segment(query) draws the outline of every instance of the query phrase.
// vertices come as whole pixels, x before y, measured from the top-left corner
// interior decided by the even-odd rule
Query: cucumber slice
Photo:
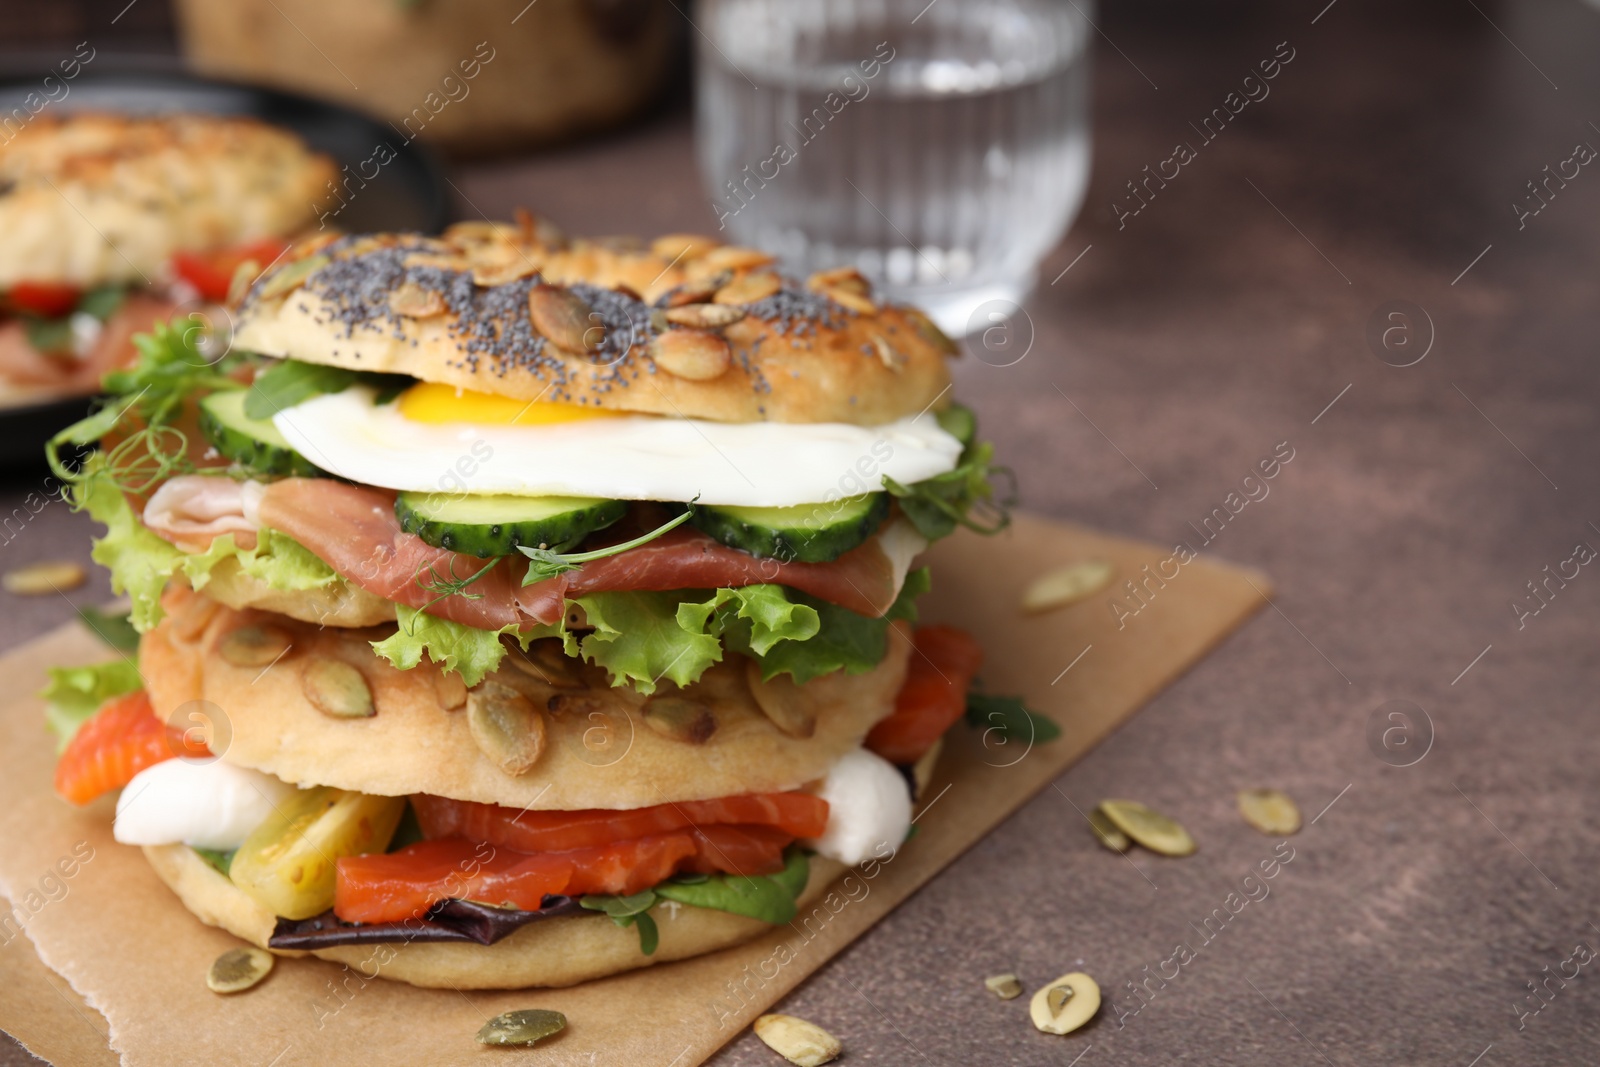
[[[269,419],[253,419],[243,412],[247,390],[239,389],[213,393],[199,402],[199,425],[203,434],[219,453],[256,473],[313,477],[323,475],[322,471],[294,450]]]
[[[576,497],[522,497],[510,495],[484,495],[470,496],[445,493],[405,492],[396,497],[395,511],[403,530],[415,534],[431,545],[483,558],[514,554],[518,546],[551,548],[560,551],[575,545],[586,535],[615,523],[626,513],[627,504],[623,501]]]
[[[696,505],[690,523],[723,543],[761,557],[774,558],[786,562],[829,562],[862,543],[875,532],[889,513],[889,494],[878,491],[833,502],[783,507],[748,507]]]

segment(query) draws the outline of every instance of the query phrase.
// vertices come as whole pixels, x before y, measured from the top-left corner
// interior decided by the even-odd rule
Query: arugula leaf
[[[139,633],[133,626],[127,613],[110,613],[89,605],[76,607],[79,618],[88,629],[115,650],[126,653],[136,653],[139,645]]]
[[[144,684],[132,659],[120,659],[90,666],[48,669],[49,684],[40,694],[46,702],[45,723],[57,735],[59,752],[64,750],[81,725],[109,699],[136,691]]]
[[[636,924],[640,937],[641,952],[646,956],[652,956],[659,944],[659,929],[648,911],[657,901],[657,895],[649,889],[629,896],[586,895],[579,899],[580,907],[605,912],[620,929]]]
[[[809,877],[809,861],[805,852],[796,846],[787,851],[785,869],[773,875],[755,876],[716,874],[699,881],[672,880],[656,886],[654,892],[662,898],[697,907],[724,911],[753,918],[776,925],[791,922],[797,913],[797,900]]]
[[[1027,743],[1052,741],[1061,735],[1061,729],[1055,722],[1026,708],[1021,698],[995,696],[972,692],[968,694],[965,720],[971,728],[998,731],[1002,736],[1001,743],[1009,742],[1012,738],[1025,739]]]
[[[640,937],[640,945],[642,954],[648,957],[653,955],[659,945],[659,929],[652,916],[646,912],[642,912],[634,918]]]
[[[222,851],[191,846],[192,850],[204,861],[225,877],[229,876],[233,859],[237,850]]]
[[[960,465],[947,473],[906,486],[885,475],[884,488],[897,498],[902,511],[922,536],[931,541],[948,536],[960,525],[984,534],[995,534],[1010,524],[1009,508],[1016,503],[1014,480],[1009,469],[992,465],[993,443],[984,442],[967,448],[963,453]],[[991,477],[1001,475],[1013,482],[1004,499],[996,500]],[[992,516],[980,519],[972,516],[979,507],[992,511]]]
[[[273,416],[316,396],[343,391],[355,383],[357,372],[342,368],[282,359],[272,364],[256,376],[246,396],[244,411],[249,418],[270,420]]]
[[[972,446],[976,436],[976,416],[971,409],[959,403],[951,403],[948,407],[936,414],[936,420],[941,428],[961,442],[964,452]]]
[[[341,392],[357,384],[371,385],[377,392],[377,403],[387,403],[416,381],[408,375],[357,371],[331,366],[284,359],[275,360],[259,373],[249,388],[244,405],[245,414],[252,419],[271,419],[274,415],[320,395]]]

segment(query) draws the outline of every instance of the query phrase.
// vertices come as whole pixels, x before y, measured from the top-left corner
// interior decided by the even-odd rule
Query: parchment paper
[[[1264,577],[1199,558],[1162,585],[1147,583],[1142,609],[1119,620],[1107,602],[1148,562],[1153,571],[1171,552],[1025,516],[1000,538],[957,535],[932,552],[934,590],[925,600],[924,619],[957,622],[981,636],[989,659],[980,677],[988,693],[1018,693],[1064,728],[1063,737],[1047,744],[985,744],[983,731],[956,726],[918,817],[919,834],[887,865],[848,876],[812,912],[750,944],[569,989],[482,993],[416,989],[315,959],[282,960],[265,983],[242,995],[219,998],[204,987],[207,967],[236,940],[197,921],[158,880],[138,850],[112,842],[110,797],[78,811],[52,793],[53,748],[37,697],[46,667],[106,659],[105,648],[74,623],[0,659],[0,892],[13,903],[10,922],[0,912],[0,1025],[41,1057],[60,1064],[112,1064],[117,1050],[127,1066],[216,1063],[281,1067],[351,1063],[483,1064],[485,1052],[473,1036],[485,1020],[503,1011],[536,1006],[565,1012],[569,1029],[537,1047],[537,1063],[555,1065],[625,1064],[691,1067],[703,1060],[1033,795],[1260,607],[1270,589]],[[1117,570],[1112,587],[1071,607],[1029,618],[1017,607],[1022,588],[1049,567],[1092,559],[1108,560]]]

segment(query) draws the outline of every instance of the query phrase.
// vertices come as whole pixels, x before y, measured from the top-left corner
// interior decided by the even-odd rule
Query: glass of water
[[[961,336],[992,323],[995,307],[1015,309],[1034,286],[1039,262],[1061,237],[1082,204],[1090,160],[1088,50],[1091,0],[700,0],[697,9],[697,152],[713,210],[726,237],[773,252],[804,273],[853,264],[891,297],[921,305],[948,333]]]

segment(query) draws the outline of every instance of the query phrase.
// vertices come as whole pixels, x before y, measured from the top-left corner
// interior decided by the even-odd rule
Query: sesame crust
[[[622,411],[738,422],[837,422],[876,426],[941,404],[950,382],[945,361],[956,349],[920,311],[873,302],[866,281],[852,271],[830,271],[801,283],[774,270],[769,256],[696,238],[662,238],[646,249],[615,241],[569,241],[526,218],[520,226],[473,224],[454,227],[441,238],[385,234],[305,242],[246,293],[238,313],[235,346],[264,354],[361,370],[391,372],[522,400],[560,401]]]

